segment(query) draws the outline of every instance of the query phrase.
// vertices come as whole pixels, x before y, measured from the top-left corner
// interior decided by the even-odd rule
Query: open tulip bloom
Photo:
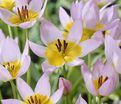
[[[20,50],[17,42],[14,40],[8,37],[5,39],[0,44],[0,80],[3,81],[8,81],[13,79],[17,79],[16,78],[21,76],[26,73],[29,67],[30,63],[30,56],[28,56],[28,40],[26,43],[23,54],[20,53]]]
[[[112,64],[110,61],[108,62],[104,65],[100,59],[95,63],[92,73],[89,70],[86,64],[83,64],[82,67],[82,75],[83,75],[86,86],[86,87],[90,93],[94,95],[95,96],[107,96],[113,92],[116,88],[119,82],[119,77]]]
[[[23,101],[22,101],[15,99],[10,99],[2,100],[2,104],[56,104],[60,99],[63,93],[63,87],[58,89],[51,97],[50,95],[51,91],[50,93],[51,88],[50,87],[49,79],[48,75],[45,74],[44,73],[38,81],[34,91],[31,88],[23,79],[19,78],[17,78],[17,88],[20,94],[23,99]]]
[[[74,66],[82,64],[83,62],[84,61],[79,58],[80,57],[87,55],[90,52],[98,48],[99,44],[101,44],[101,42],[99,41],[93,40],[95,39],[90,39],[86,41],[80,43],[80,38],[82,35],[82,28],[81,21],[79,20],[74,22],[74,23],[67,38],[65,39],[62,34],[62,32],[57,29],[53,24],[45,20],[42,21],[41,30],[41,39],[45,46],[34,44],[36,43],[30,42],[30,47],[35,54],[41,57],[45,57],[47,59],[42,65],[42,67],[47,67],[45,68],[47,72],[47,69],[51,69],[52,72],[52,69],[48,67],[53,67],[53,70],[56,67],[60,67],[66,64],[70,66]]]
[[[14,6],[13,11],[11,11],[5,8],[0,8],[0,18],[7,24],[11,26],[18,26],[22,28],[28,28],[32,27],[37,20],[43,15],[47,2],[47,0],[43,1],[45,0],[15,0],[15,8]],[[9,2],[13,2],[13,0],[8,0]],[[4,3],[6,7],[6,5],[8,5],[10,4]],[[7,0],[3,1],[4,2]],[[44,5],[43,3],[44,1]]]
[[[64,28],[64,32],[63,34],[65,38],[67,37],[70,30],[71,30],[72,26],[76,19],[77,20],[81,20],[82,18],[83,24],[82,22],[82,27],[83,33],[81,39],[80,37],[80,41],[84,41],[90,39],[90,38],[94,38],[95,40],[100,41],[104,38],[102,37],[106,35],[110,32],[108,30],[113,27],[119,22],[119,18],[117,10],[118,12],[118,6],[116,5],[112,6],[108,8],[104,7],[106,8],[99,9],[96,4],[94,0],[88,0],[88,1],[85,5],[82,1],[73,3],[70,10],[71,14],[71,16],[68,15],[65,10],[61,7],[59,11],[59,13],[60,21],[62,25]],[[100,31],[105,31],[105,33],[103,32]],[[75,12],[76,11],[78,12]]]
[[[111,61],[112,62],[115,69],[118,73],[121,73],[121,62],[120,64],[121,58],[121,47],[120,49],[121,45],[121,41],[119,40],[115,40],[110,36],[106,36],[105,43],[105,52],[107,60]]]

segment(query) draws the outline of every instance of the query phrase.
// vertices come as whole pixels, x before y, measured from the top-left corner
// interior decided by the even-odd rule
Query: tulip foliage
[[[64,0],[57,1],[41,0],[0,0],[0,57],[0,104],[121,104],[121,88],[120,84],[121,64],[121,37],[120,4],[120,0]]]

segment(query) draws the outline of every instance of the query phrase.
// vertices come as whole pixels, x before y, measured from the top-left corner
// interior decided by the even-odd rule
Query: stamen
[[[64,53],[68,45],[68,43],[66,43],[65,39],[63,42],[64,46],[64,51],[63,49]]]
[[[22,20],[22,18],[21,13],[19,8],[17,8],[19,17],[20,17],[20,20]]]

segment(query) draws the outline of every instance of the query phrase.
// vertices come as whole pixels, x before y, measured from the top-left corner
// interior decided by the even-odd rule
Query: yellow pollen
[[[104,83],[108,80],[108,77],[106,77],[100,76],[99,78],[93,81],[96,91],[98,91],[98,90],[103,84]]]
[[[13,78],[15,78],[17,75],[19,71],[21,66],[21,62],[17,60],[18,61],[8,62],[2,64],[10,73]]]
[[[55,41],[48,44],[48,47],[46,48],[45,55],[48,60],[49,64],[53,65],[54,66],[60,66],[64,64],[65,62],[67,63],[71,62],[76,58],[80,56],[81,56],[82,50],[82,48],[77,44],[76,43],[64,40],[59,40],[59,39]]]
[[[0,7],[6,9],[10,10],[11,12],[12,10],[15,5],[15,1],[13,0],[0,0]]]
[[[20,8],[17,8],[18,13],[13,15],[7,19],[13,24],[14,24],[18,25],[24,22],[26,22],[31,21],[29,22],[36,20],[38,18],[39,14],[36,12],[32,10],[28,10],[27,6],[22,6],[21,10]]]
[[[21,104],[53,104],[52,100],[47,96],[42,95],[38,94],[34,94],[34,95],[27,97],[27,99]]]

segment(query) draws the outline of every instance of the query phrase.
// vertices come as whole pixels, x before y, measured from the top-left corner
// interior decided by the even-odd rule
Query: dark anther
[[[67,44],[65,40],[63,41],[64,47],[64,53],[68,45],[68,42]]]

